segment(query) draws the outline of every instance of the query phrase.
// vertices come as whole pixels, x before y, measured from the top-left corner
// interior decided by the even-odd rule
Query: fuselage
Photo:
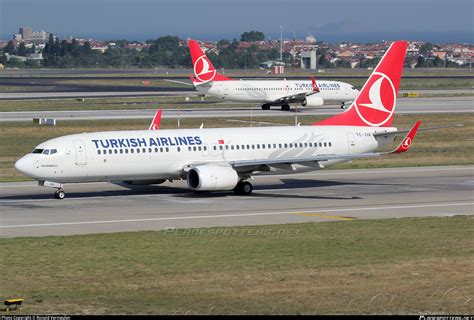
[[[209,129],[187,129],[150,131],[146,130],[134,131],[113,131],[77,134],[64,136],[49,140],[39,145],[29,154],[18,160],[15,166],[21,172],[39,181],[49,181],[61,183],[109,181],[129,181],[169,179],[169,180],[186,178],[184,168],[205,163],[227,163],[235,160],[293,158],[298,158],[319,155],[332,155],[370,152],[387,143],[391,143],[394,139],[374,138],[373,133],[381,129],[370,127],[336,126],[302,126],[300,127],[273,127]],[[320,169],[340,163],[347,160],[322,161],[317,167],[296,165],[291,168],[290,173]],[[383,131],[396,131],[396,128],[384,128]]]
[[[239,102],[270,103],[282,98],[303,93],[310,93],[313,89],[311,81],[295,80],[231,80],[227,81],[215,81],[202,84],[196,85],[196,89],[203,93],[220,98],[224,100]],[[316,82],[320,91],[318,94],[324,101],[332,101],[341,103],[354,100],[359,91],[351,85],[343,82],[318,80]]]

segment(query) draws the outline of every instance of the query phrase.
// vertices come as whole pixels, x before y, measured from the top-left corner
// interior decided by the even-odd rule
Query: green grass
[[[134,97],[112,98],[84,98],[84,102],[77,99],[39,100],[6,100],[0,101],[0,112],[39,111],[54,111],[58,110],[62,111],[71,110],[109,110],[132,109],[144,109],[161,108],[163,109],[180,107],[181,109],[192,108],[217,108],[222,106],[214,103],[219,100],[212,98],[205,98],[206,104],[201,104],[201,97],[189,94],[189,101],[186,101],[185,97],[173,97],[169,96],[161,97]]]
[[[373,159],[365,159],[355,160],[350,163],[339,165],[333,168],[361,168],[440,165],[461,165],[474,164],[474,117],[470,114],[431,114],[429,115],[397,115],[394,122],[394,126],[404,129],[408,129],[418,120],[422,120],[422,127],[429,127],[462,123],[465,127],[460,127],[421,132],[417,134],[412,147],[408,153],[401,155],[396,155]],[[151,119],[125,120],[59,121],[56,127],[41,126],[23,122],[0,122],[0,182],[30,180],[14,170],[14,163],[18,158],[32,150],[36,145],[51,138],[74,133],[117,130],[140,130],[148,127]],[[208,119],[181,119],[181,128],[198,128],[203,122],[206,128],[213,127],[243,127],[250,126],[250,117],[227,119],[218,118]],[[287,117],[260,117],[255,120],[261,122],[254,125],[264,125],[268,123],[275,125],[294,125],[294,119],[291,115]],[[315,116],[299,116],[298,118],[302,125],[310,124],[327,117]],[[170,129],[178,127],[175,119],[162,119],[162,129]],[[383,149],[389,151],[398,145],[399,141]]]
[[[0,239],[2,257],[0,263],[3,279],[0,294],[2,298],[23,297],[25,301],[22,313],[125,314],[355,314],[408,314],[447,313],[466,314],[474,311],[474,240],[472,236],[473,216],[446,218],[415,218],[314,223],[152,232],[140,232],[57,237]]]

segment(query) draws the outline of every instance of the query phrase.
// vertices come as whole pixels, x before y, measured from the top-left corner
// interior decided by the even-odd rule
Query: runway
[[[166,183],[159,186],[143,187],[132,190],[105,183],[66,185],[67,198],[61,201],[52,198],[53,189],[39,187],[30,182],[0,184],[0,237],[64,235],[112,232],[222,226],[242,226],[306,222],[339,221],[349,222],[356,219],[467,215],[474,215],[474,166],[446,166],[442,167],[428,167],[346,170],[332,170],[293,175],[261,176],[253,179],[254,193],[250,196],[236,196],[231,192],[206,193],[198,194],[188,191],[185,182]]]
[[[54,118],[60,120],[122,119],[152,119],[157,109],[126,109],[124,110],[84,110],[62,111],[33,111],[11,112],[0,112],[0,121],[30,121],[34,118]],[[433,114],[442,113],[470,113],[474,112],[473,103],[474,97],[453,97],[449,98],[407,98],[398,100],[396,114],[416,114],[429,113]],[[258,107],[250,107],[244,104],[238,105],[226,103],[212,103],[207,107],[203,107],[180,109],[180,118],[209,118],[254,117],[287,116],[294,114],[294,110],[290,111],[282,111],[277,107],[271,110],[262,110]],[[298,110],[301,115],[332,115],[342,112],[338,105],[328,105],[317,108],[299,108]],[[177,118],[178,113],[176,108],[169,108],[163,111],[162,118]]]

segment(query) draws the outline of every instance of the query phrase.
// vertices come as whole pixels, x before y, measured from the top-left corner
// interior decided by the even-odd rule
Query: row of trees
[[[42,52],[43,56],[43,66],[54,68],[103,67],[125,68],[129,67],[140,68],[153,68],[159,66],[174,68],[184,67],[191,68],[191,60],[188,48],[180,45],[181,40],[175,36],[164,36],[154,40],[147,40],[148,48],[141,51],[128,48],[129,44],[138,43],[125,40],[115,40],[115,47],[110,47],[104,52],[92,49],[89,42],[80,43],[74,39],[70,42],[56,38],[51,34]],[[279,50],[275,48],[268,51],[261,51],[255,43],[244,49],[239,47],[239,41],[235,39],[233,41],[221,40],[217,43],[218,55],[211,51],[206,54],[217,68],[257,68],[263,61],[275,60],[279,58]],[[23,42],[15,49],[12,40],[0,52],[0,62],[8,67],[35,67],[40,65],[37,61],[20,61],[16,59],[7,60],[5,53],[27,57],[29,54],[37,52],[35,46],[27,49]],[[339,60],[334,63],[329,60],[326,49],[319,49],[318,54],[318,66],[324,68],[351,68],[351,61]],[[445,61],[438,58],[432,59],[426,59],[420,55],[416,67],[452,67],[454,63]],[[263,41],[265,38],[263,33],[258,31],[251,31],[241,34],[240,41],[251,42]],[[377,66],[378,59],[361,59],[358,66],[364,68]],[[428,43],[420,49],[424,52],[428,52],[433,49],[433,45]],[[284,54],[283,59],[287,62],[292,62],[292,57],[288,54]]]

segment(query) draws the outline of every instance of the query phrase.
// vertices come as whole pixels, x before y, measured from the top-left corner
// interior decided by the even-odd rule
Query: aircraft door
[[[76,153],[76,160],[75,164],[78,165],[86,165],[87,163],[87,156],[85,146],[83,141],[81,140],[75,140],[73,141]]]

